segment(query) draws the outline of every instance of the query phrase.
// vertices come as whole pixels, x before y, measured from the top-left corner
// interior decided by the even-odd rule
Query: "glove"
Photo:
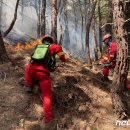
[[[58,67],[62,67],[66,64],[63,62],[57,62],[56,65]]]
[[[24,88],[25,92],[30,93],[32,93],[32,87],[30,87],[24,86]]]
[[[111,62],[107,62],[103,64],[104,67],[108,67],[112,65],[112,63]]]

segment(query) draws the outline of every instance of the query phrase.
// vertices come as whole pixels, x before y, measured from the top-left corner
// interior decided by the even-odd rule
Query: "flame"
[[[22,49],[25,47],[20,43],[18,43],[16,47],[17,50]]]
[[[14,48],[17,50],[24,49],[28,49],[26,50],[34,48],[37,44],[42,44],[41,40],[39,38],[38,40],[29,42],[27,42],[23,45],[22,43],[17,43],[16,47]]]

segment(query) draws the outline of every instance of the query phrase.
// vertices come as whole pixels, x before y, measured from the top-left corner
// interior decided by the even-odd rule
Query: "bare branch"
[[[103,28],[107,25],[114,25],[116,23],[107,23],[102,26],[100,27]]]
[[[14,17],[8,29],[3,33],[3,37],[6,37],[10,32],[14,26],[15,23],[17,18],[17,14],[19,2],[21,0],[17,0],[15,8]]]
[[[130,21],[130,18],[124,21],[125,23]]]
[[[103,28],[107,25],[114,25],[116,23],[107,23],[102,26],[100,27]],[[130,18],[124,21],[121,21],[125,23],[130,21]]]

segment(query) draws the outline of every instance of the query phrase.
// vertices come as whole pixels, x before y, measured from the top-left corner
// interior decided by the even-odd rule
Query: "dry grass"
[[[54,124],[54,129],[50,130],[129,130],[130,128],[126,128],[116,127],[114,123],[116,119],[113,113],[111,97],[110,96],[110,89],[108,85],[111,83],[101,81],[101,75],[95,71],[94,72],[87,69],[87,67],[78,61],[74,59],[70,59],[64,67],[59,67],[57,71],[51,74],[52,80],[53,102]],[[0,126],[0,130],[42,130],[41,125],[43,116],[42,105],[41,100],[39,95],[34,94],[28,95],[19,84],[22,80],[24,70],[24,66],[29,60],[29,55],[28,51],[20,50],[22,51],[10,53],[10,55],[13,60],[15,66],[11,66],[11,64],[5,64],[0,66]]]

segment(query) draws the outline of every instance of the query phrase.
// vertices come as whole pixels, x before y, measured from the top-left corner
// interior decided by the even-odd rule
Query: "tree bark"
[[[93,31],[94,45],[94,51],[95,57],[95,61],[98,60],[98,47],[97,36],[96,38],[97,34],[96,32],[96,28],[95,24],[96,26],[95,18],[94,16],[93,21]]]
[[[61,15],[63,10],[63,7],[64,6],[63,3],[61,2],[61,0],[59,1],[59,5],[58,5],[58,14],[57,15],[59,19],[59,24],[60,24],[60,31],[61,31],[61,34],[60,34],[60,39],[58,43],[59,43],[59,45],[62,45],[63,44],[63,39],[64,39],[64,32],[63,33],[62,20],[61,20]],[[62,5],[62,6],[61,6]],[[59,14],[59,15],[58,15]]]
[[[102,22],[101,12],[100,5],[100,0],[98,2],[98,9],[99,23],[99,49],[102,57],[102,28],[101,30]]]
[[[86,41],[85,39],[86,43],[86,52],[87,58],[87,62],[89,66],[92,66],[92,64],[90,56],[89,42],[89,36],[91,24],[92,20],[95,10],[97,2],[98,1],[95,1],[92,6],[92,10],[93,11],[89,12],[88,16],[89,16],[86,26]]]
[[[12,30],[17,19],[17,14],[19,2],[21,0],[17,0],[16,4],[15,9],[14,17],[8,29],[3,33],[3,37],[6,37],[10,32]]]
[[[37,33],[38,37],[41,37],[41,0],[38,0],[38,9],[36,9],[37,15],[37,20],[38,18],[37,23]]]
[[[130,20],[126,22],[125,22],[124,26],[127,32],[127,35],[126,35],[128,39],[128,51],[129,49],[128,53],[129,59],[130,57]],[[126,20],[130,19],[130,0],[129,0],[125,3],[126,7],[125,5],[126,8],[124,12],[125,14],[125,20]]]
[[[3,34],[2,36],[1,29],[0,27],[0,63],[2,63],[2,64],[6,62],[9,62],[10,60],[6,51],[4,44],[3,37],[5,37],[9,34],[13,27],[16,21],[17,17],[17,13],[19,2],[19,0],[17,0],[15,8],[14,17],[9,27]],[[0,21],[1,19],[1,15],[3,14],[0,14]]]
[[[113,21],[113,9],[112,0],[108,0],[108,12],[107,23],[112,23]],[[112,25],[111,24],[107,24],[105,27],[105,31],[106,33],[110,33],[112,36]]]
[[[39,31],[40,33],[39,28],[39,7],[38,9],[40,0],[38,0],[38,2],[35,1],[36,7],[37,20],[37,37],[41,36],[40,35],[40,34]]]
[[[0,64],[2,64],[10,61],[10,60],[7,54],[4,44],[3,38],[1,33],[1,29],[0,31]]]
[[[76,9],[77,10],[76,8],[75,1],[73,0],[72,3],[73,1],[72,6],[74,13],[74,17],[75,21],[74,19],[75,23],[75,33],[77,33],[78,22],[77,15]],[[75,34],[75,41],[77,44],[77,36]]]
[[[45,13],[46,15],[46,0],[42,0],[41,14],[41,36],[44,35],[45,35],[46,27],[46,18]]]
[[[69,52],[70,48],[70,37],[68,25],[68,14],[67,5],[67,1],[65,0],[63,0],[64,10],[64,17],[65,25],[64,36],[65,36],[64,39],[65,47]]]
[[[83,32],[84,24],[84,20],[83,11],[81,6],[81,2],[82,1],[78,0],[79,6],[81,17],[81,40],[82,46],[82,50],[85,52],[83,40]]]
[[[117,58],[116,65],[114,73],[112,87],[112,92],[111,90],[113,104],[115,113],[116,113],[119,119],[127,119],[128,113],[127,103],[126,102],[125,97],[122,92],[125,87],[125,81],[127,77],[128,73],[129,66],[128,53],[128,42],[130,42],[126,36],[127,34],[126,26],[124,26],[124,22],[123,22],[125,18],[126,14],[125,13],[126,7],[123,5],[125,5],[125,1],[119,0],[113,0],[114,12],[113,10],[114,22],[116,23],[115,26],[115,35],[117,40],[118,46]]]
[[[0,3],[0,64],[3,64],[5,62],[9,62],[9,58],[5,49],[3,38],[1,32],[1,28],[2,22],[1,24],[2,18],[1,20],[2,14],[2,3]]]
[[[52,0],[52,10],[51,23],[51,34],[55,39],[56,41],[57,39],[57,0]]]
[[[0,29],[1,31],[2,21],[2,4],[3,0],[1,0],[0,7]]]

